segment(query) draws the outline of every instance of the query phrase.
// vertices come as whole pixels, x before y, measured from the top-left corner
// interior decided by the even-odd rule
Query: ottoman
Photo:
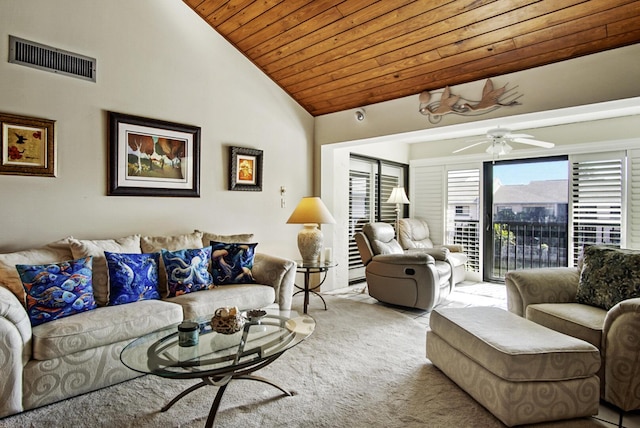
[[[446,308],[434,309],[430,316],[430,331],[427,331],[426,354],[433,364],[507,426],[534,423],[594,415],[598,413],[599,401],[599,379],[596,374],[600,365],[600,355],[597,348],[588,343],[542,326],[499,308],[491,307],[471,307],[467,308]]]

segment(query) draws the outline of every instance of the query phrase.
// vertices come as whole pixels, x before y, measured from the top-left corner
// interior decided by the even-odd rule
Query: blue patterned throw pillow
[[[76,260],[40,265],[15,265],[27,294],[26,298],[27,310],[32,326],[36,326],[57,319],[96,308],[92,285],[92,256]]]
[[[226,243],[211,241],[212,251],[212,274],[214,283],[218,285],[244,283],[255,283],[251,270],[252,270],[254,261],[256,243]]]
[[[211,256],[211,246],[197,249],[186,249],[175,251],[161,250],[162,254],[162,258],[165,265],[167,277],[167,283],[169,291],[169,297],[173,297],[192,292],[213,288],[212,277],[208,270]]]
[[[158,277],[159,253],[133,254],[105,252],[104,253],[107,261],[109,281],[109,305],[116,305],[130,303],[142,300],[160,299],[160,295],[158,289]]]

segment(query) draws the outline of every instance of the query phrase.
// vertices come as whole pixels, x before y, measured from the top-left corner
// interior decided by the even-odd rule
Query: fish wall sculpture
[[[453,113],[454,114],[471,116],[485,114],[495,110],[501,107],[520,105],[519,99],[522,95],[517,93],[516,87],[507,90],[507,85],[497,88],[495,88],[491,79],[487,79],[483,88],[481,99],[477,101],[466,99],[458,95],[452,94],[450,89],[447,85],[442,91],[422,92],[419,97],[419,112],[428,117],[429,121],[434,124],[439,123],[445,115]]]

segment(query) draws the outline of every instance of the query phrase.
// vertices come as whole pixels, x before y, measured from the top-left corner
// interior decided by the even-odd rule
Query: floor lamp
[[[405,192],[404,187],[398,186],[393,188],[392,192],[389,198],[386,202],[389,203],[395,203],[396,207],[395,212],[396,210],[396,236],[398,236],[399,227],[399,223],[401,208],[401,204],[410,204],[410,203]]]

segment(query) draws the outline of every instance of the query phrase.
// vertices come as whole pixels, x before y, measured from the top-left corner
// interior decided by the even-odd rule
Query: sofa
[[[362,261],[365,266],[365,276],[367,283],[369,295],[382,302],[390,304],[426,310],[430,310],[436,305],[442,302],[452,292],[451,273],[451,265],[446,261],[450,250],[445,248],[433,249],[428,252],[418,251],[405,252],[395,238],[395,231],[390,224],[382,222],[375,222],[363,225],[362,232],[357,232],[354,236]]]
[[[602,363],[598,375],[600,382],[600,397],[623,411],[640,410],[640,251],[619,249],[602,246],[591,246],[585,249],[578,267],[533,269],[510,271],[505,276],[508,311],[557,331],[586,341],[599,349]]]
[[[226,236],[198,231],[172,236],[149,236],[133,235],[118,239],[82,240],[70,237],[36,248],[0,255],[0,408],[0,418],[115,384],[141,375],[124,366],[119,359],[120,353],[127,344],[140,336],[181,321],[211,315],[220,306],[235,306],[245,309],[276,305],[282,310],[290,310],[295,278],[295,261],[256,252],[252,234]],[[41,289],[36,286],[49,270],[55,270],[56,276],[67,275],[61,289],[46,289],[41,300],[34,298]],[[74,283],[79,296],[72,304],[63,306],[65,312],[56,306],[39,307],[64,300],[68,280]],[[188,289],[199,281],[186,282],[183,272],[190,272],[212,280],[209,285]],[[239,273],[230,269],[236,264],[228,261],[230,256],[246,257]],[[153,267],[128,277],[134,262]],[[198,271],[182,264],[185,260],[202,268]],[[156,290],[146,285],[147,280],[158,283]],[[122,274],[133,281],[117,279]],[[204,260],[203,254],[210,255],[211,260]],[[189,254],[194,257],[179,259]]]
[[[398,240],[403,250],[410,252],[419,251],[429,254],[433,253],[437,256],[440,252],[441,247],[448,249],[446,261],[451,267],[451,273],[450,280],[452,287],[465,280],[466,266],[468,258],[462,245],[449,244],[439,245],[435,245],[430,237],[430,231],[426,221],[419,218],[403,218],[398,221]]]

